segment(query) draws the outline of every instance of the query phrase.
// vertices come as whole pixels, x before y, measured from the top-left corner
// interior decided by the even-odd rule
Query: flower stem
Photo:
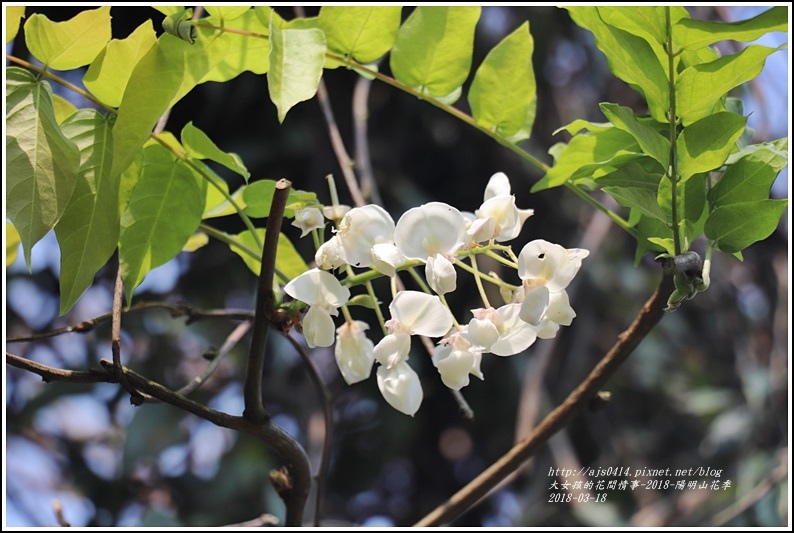
[[[489,308],[491,307],[483,286],[481,279],[481,274],[478,268],[476,259],[476,255],[471,255],[470,258],[471,265],[474,272],[474,279],[483,302],[484,308]]]

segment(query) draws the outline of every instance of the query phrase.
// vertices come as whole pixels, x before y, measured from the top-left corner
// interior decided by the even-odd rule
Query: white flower
[[[310,308],[303,319],[303,333],[310,348],[318,346],[327,347],[334,343],[334,325],[331,315],[337,316],[339,307],[347,302],[350,296],[349,290],[345,287],[332,275],[316,268],[303,273],[292,280],[285,287],[285,292],[294,298],[308,304]]]
[[[404,332],[410,335],[416,334],[428,337],[441,337],[449,331],[453,323],[453,318],[449,309],[441,303],[438,297],[420,292],[406,290],[398,293],[389,306],[391,318],[386,324],[392,332]]]
[[[412,416],[419,410],[423,397],[423,393],[418,375],[407,363],[403,362],[391,367],[379,366],[377,373],[377,382],[382,395],[391,406],[402,413]]]
[[[314,229],[322,229],[325,224],[323,215],[319,208],[315,207],[305,207],[295,212],[295,219],[292,223],[292,225],[301,229],[302,231],[301,237],[303,237]]]
[[[394,234],[394,242],[405,258],[419,260],[426,263],[426,277],[431,287],[440,295],[455,289],[456,283],[456,273],[452,264],[455,252],[466,242],[466,220],[456,208],[440,202],[432,202],[406,211],[397,223]]]
[[[482,380],[483,376],[480,369],[482,353],[459,334],[453,334],[434,349],[432,362],[438,369],[444,384],[454,390],[459,390],[469,384],[469,374],[474,375]]]
[[[576,314],[570,305],[567,292],[564,290],[559,292],[550,294],[549,302],[547,310],[543,318],[537,328],[538,337],[544,339],[553,338],[561,326],[569,326]]]
[[[379,271],[387,276],[392,277],[396,274],[396,268],[405,263],[405,259],[393,242],[376,243],[372,248],[371,252],[374,267]]]
[[[325,270],[332,270],[337,268],[346,264],[344,256],[344,250],[337,236],[333,236],[319,247],[315,255],[315,260],[318,266]]]
[[[374,265],[373,246],[383,243],[393,243],[393,237],[395,225],[390,215],[380,206],[371,204],[351,209],[342,219],[339,225],[337,236],[344,251],[344,257],[347,263],[356,267],[368,267]]]
[[[567,249],[559,245],[540,239],[532,241],[525,245],[518,257],[518,275],[523,280],[523,284],[526,291],[543,285],[552,293],[559,292],[567,287],[581,267],[582,260],[590,254],[588,250],[575,248]]]
[[[503,242],[511,240],[518,236],[526,219],[535,212],[531,209],[518,209],[515,204],[515,198],[511,193],[510,183],[506,175],[499,171],[491,177],[486,187],[484,195],[484,202],[476,212],[477,221],[471,223],[469,234],[471,242],[482,242],[487,240],[494,239],[499,242]]]
[[[407,360],[410,352],[410,334],[402,332],[395,332],[387,335],[375,346],[373,352],[375,359],[382,365],[388,368],[392,367]]]
[[[345,323],[337,329],[337,338],[335,348],[335,358],[338,366],[347,384],[353,384],[366,379],[370,376],[372,367],[374,363],[373,342],[367,338],[365,331],[369,328],[368,323],[356,320]]]
[[[507,304],[497,309],[493,320],[500,334],[499,339],[491,345],[488,351],[499,356],[510,356],[521,352],[525,350],[535,342],[537,338],[536,328],[521,319],[519,315],[521,308],[521,304]]]

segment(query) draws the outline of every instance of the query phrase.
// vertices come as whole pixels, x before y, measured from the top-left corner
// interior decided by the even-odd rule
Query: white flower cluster
[[[458,391],[469,384],[469,374],[483,379],[480,364],[484,352],[506,357],[524,351],[539,338],[547,339],[555,336],[560,326],[569,326],[576,315],[570,305],[566,289],[590,252],[583,249],[570,249],[542,240],[535,240],[525,245],[514,263],[522,283],[518,286],[501,285],[509,289],[508,303],[498,308],[488,307],[473,310],[469,324],[459,325],[442,296],[456,289],[458,256],[490,251],[494,244],[509,241],[518,236],[524,222],[534,211],[517,209],[507,176],[500,172],[492,176],[486,188],[482,205],[475,213],[463,213],[446,203],[432,202],[409,210],[395,223],[387,212],[375,204],[351,209],[342,216],[335,235],[319,247],[315,257],[318,267],[291,280],[284,289],[288,294],[310,306],[303,320],[303,332],[309,347],[335,345],[336,361],[346,382],[352,384],[368,378],[376,360],[378,386],[387,402],[401,412],[413,416],[421,405],[423,394],[418,374],[407,364],[413,334],[440,339],[432,358],[444,384]],[[329,270],[345,267],[372,267],[384,275],[392,276],[407,263],[425,265],[425,279],[435,295],[411,290],[397,292],[389,306],[390,318],[384,324],[388,333],[375,345],[366,335],[367,323],[350,318],[345,311],[346,322],[335,330],[333,318],[350,299],[350,292]],[[298,212],[295,223],[305,234],[324,225],[318,209],[308,208],[319,212]]]

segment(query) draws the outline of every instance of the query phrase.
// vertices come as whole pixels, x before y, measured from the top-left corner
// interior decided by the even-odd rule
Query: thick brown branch
[[[471,508],[494,486],[521,466],[521,464],[534,455],[549,438],[566,425],[573,417],[587,406],[588,402],[601,388],[633,351],[640,342],[664,316],[664,307],[673,287],[672,278],[664,275],[659,286],[641,310],[629,328],[620,335],[618,340],[592,371],[570,395],[540,423],[530,435],[518,443],[496,462],[448,500],[415,524],[418,528],[436,526],[450,522]]]
[[[265,351],[273,307],[273,282],[275,274],[276,255],[283,217],[291,185],[289,181],[282,179],[276,184],[266,228],[257,293],[252,339],[247,365],[244,388],[245,409],[243,415],[246,419],[254,423],[261,423],[269,420],[269,415],[264,406],[262,396],[262,379]]]

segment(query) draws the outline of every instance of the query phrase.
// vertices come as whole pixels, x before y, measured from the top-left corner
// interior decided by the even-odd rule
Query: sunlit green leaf
[[[621,206],[632,208],[637,210],[645,216],[650,217],[666,222],[667,218],[657,203],[657,195],[656,191],[645,188],[633,187],[611,187],[607,186],[602,189],[615,199]]]
[[[674,45],[678,48],[701,48],[723,40],[732,40],[744,42],[751,42],[772,31],[788,32],[788,9],[784,6],[773,7],[750,19],[733,22],[720,22],[699,20],[688,18],[679,21],[673,25],[673,33]]]
[[[718,206],[767,199],[773,183],[781,169],[788,164],[788,139],[782,139],[773,143],[765,143],[758,145],[753,145],[754,150],[749,150],[739,159],[731,163],[709,193],[709,198],[712,203]]]
[[[698,228],[702,230],[698,225],[706,207],[706,174],[697,174],[685,182],[679,182],[676,188],[677,204],[677,217],[679,222],[688,221],[693,229]],[[668,222],[672,222],[672,185],[669,179],[665,178],[660,181],[658,193],[658,204],[666,216]]]
[[[495,131],[515,144],[530,137],[535,117],[537,99],[536,84],[532,62],[534,44],[529,29],[529,23],[525,22],[516,30],[494,47],[477,70],[469,91],[468,98],[475,124]]]
[[[66,208],[75,186],[80,159],[76,145],[65,136],[57,124],[51,98],[51,88],[48,82],[39,80],[26,70],[10,66],[6,72],[6,214],[19,232],[27,264],[30,268],[30,254],[32,246],[54,227]]]
[[[641,151],[638,144],[632,135],[617,128],[611,128],[605,131],[591,134],[581,134],[574,136],[568,144],[560,151],[552,168],[530,191],[534,192],[562,185],[570,179],[594,174],[600,171],[602,175],[613,171],[620,165],[635,159],[646,157]]]
[[[728,112],[721,112],[704,118],[692,124],[681,132],[676,142],[678,161],[678,171],[683,182],[695,174],[706,172],[719,168],[736,148],[735,143],[742,133],[746,123],[747,118]]]
[[[204,9],[213,17],[226,21],[231,21],[239,18],[252,8],[249,6],[204,6]]]
[[[634,260],[635,266],[638,265],[643,256],[650,251],[657,253],[663,250],[674,255],[674,245],[671,231],[667,224],[655,218],[650,218],[643,215],[636,226],[638,232],[637,247]]]
[[[272,200],[274,195],[275,187],[277,182],[273,180],[260,180],[241,188],[243,203],[245,207],[245,211],[248,216],[255,218],[261,218],[269,216]],[[316,203],[316,194],[295,189],[290,189],[287,200],[287,207],[284,214],[289,218],[294,217],[294,211],[288,206],[298,203],[302,204],[311,203]]]
[[[189,122],[183,129],[181,133],[181,140],[189,158],[202,159],[209,159],[224,166],[240,175],[247,181],[250,175],[242,161],[237,154],[224,152],[202,131]]]
[[[618,128],[630,133],[637,141],[644,152],[652,157],[661,164],[663,168],[667,169],[669,162],[670,142],[651,127],[638,121],[632,110],[630,108],[608,103],[602,103],[600,106],[602,111],[609,120]]]
[[[20,24],[20,19],[25,17],[25,6],[4,6],[5,16],[6,44],[10,43],[16,36],[18,32]]]
[[[305,262],[295,249],[288,237],[280,232],[276,260],[276,269],[290,279],[296,277],[309,269]],[[258,276],[261,269],[261,261],[257,259],[252,258],[250,254],[241,249],[237,246],[230,246],[231,250],[238,254],[253,273]],[[257,250],[255,238],[250,231],[245,231],[234,237],[234,240],[250,250],[256,251],[257,256],[261,258],[261,251]],[[264,242],[266,233],[264,228],[257,228],[257,233],[261,241]]]
[[[121,219],[121,231],[119,245],[119,257],[128,303],[131,299],[134,288],[138,286],[150,270],[165,263],[177,255],[199,226],[205,202],[205,192],[206,182],[196,175],[184,161],[175,158],[168,150],[157,144],[151,144],[144,149],[141,173],[133,190],[126,210]]]
[[[684,69],[676,79],[675,85],[676,97],[676,113],[681,119],[684,125],[688,125],[712,113],[716,105],[728,91],[756,77],[761,71],[767,57],[778,49],[757,45],[751,45],[737,53],[722,57],[711,62],[695,65]]]
[[[13,224],[7,221],[5,223],[6,232],[4,237],[6,252],[6,268],[13,264],[18,254],[19,245],[21,241],[20,236]]]
[[[54,228],[61,252],[60,287],[60,313],[64,314],[70,309],[87,288],[91,286],[96,272],[107,263],[117,246],[119,235],[119,195],[118,178],[111,177],[112,137],[112,120],[91,109],[84,109],[71,116],[62,126],[65,135],[75,143],[80,151],[81,160],[77,183],[67,208]]]
[[[54,23],[42,14],[32,14],[24,25],[26,44],[31,53],[40,61],[53,70],[69,70],[89,64],[102,50],[111,38],[110,7],[104,6],[96,9],[83,11],[68,21]]]
[[[256,34],[257,37],[230,32],[219,33],[213,30],[198,28],[197,49],[189,55],[188,60],[192,63],[205,53],[206,69],[191,67],[191,73],[194,69],[196,74],[186,79],[187,84],[176,94],[179,99],[197,84],[212,81],[221,82],[230,80],[244,72],[251,72],[255,74],[265,74],[269,67],[268,57],[270,48],[268,23],[262,23],[255,10],[249,9],[234,19],[232,26],[236,29]],[[201,74],[203,70],[207,70],[205,74]]]
[[[164,15],[168,16],[184,11],[184,6],[174,6],[154,5],[152,7]]]
[[[587,6],[566,7],[576,24],[592,32],[595,38],[597,47],[605,54],[611,70],[616,76],[629,84],[645,96],[651,116],[659,122],[667,122],[666,113],[669,106],[668,81],[665,68],[647,40],[607,24],[601,19],[597,7]]]
[[[587,132],[594,133],[601,132],[613,127],[610,123],[597,123],[580,119],[576,119],[570,123],[557,129],[553,133],[554,136],[563,131],[567,132],[573,136],[583,130]]]
[[[390,50],[394,46],[400,24],[402,7],[398,6],[322,6],[318,18],[319,28],[323,30],[326,36],[328,50],[344,56],[349,56],[361,63],[367,63],[374,62]]]
[[[193,252],[206,245],[209,241],[209,237],[203,232],[199,231],[191,236],[183,247],[181,251],[188,252]]]
[[[461,87],[469,75],[472,59],[474,30],[482,9],[478,6],[418,6],[400,28],[395,45],[390,55],[390,67],[395,77],[403,83],[438,98],[450,95]]]
[[[65,98],[56,94],[52,94],[52,102],[56,120],[59,125],[71,115],[77,112],[77,107]]]
[[[282,29],[280,20],[273,16],[271,20],[270,35],[270,66],[267,74],[270,99],[277,107],[279,123],[283,121],[288,111],[297,103],[311,99],[316,93],[322,75],[326,49],[325,37],[323,31],[315,28],[301,29]]]
[[[83,79],[86,88],[105,104],[117,108],[121,102],[128,81],[136,64],[149,50],[157,40],[151,20],[147,20],[125,39],[121,40],[114,39],[109,42],[106,47],[94,60],[89,67]]]
[[[678,6],[641,6],[637,5],[628,9],[624,6],[615,6],[611,7],[599,6],[598,11],[603,21],[608,24],[643,38],[653,44],[663,45],[667,38],[667,21],[666,10],[670,8],[670,16],[672,25],[682,19],[689,19],[689,14],[685,8]],[[659,50],[664,53],[660,45]]]
[[[711,214],[706,222],[705,229],[706,236],[717,243],[717,247],[723,252],[730,253],[741,251],[755,242],[766,239],[775,231],[781,216],[787,209],[788,201],[765,199],[717,207]]]

